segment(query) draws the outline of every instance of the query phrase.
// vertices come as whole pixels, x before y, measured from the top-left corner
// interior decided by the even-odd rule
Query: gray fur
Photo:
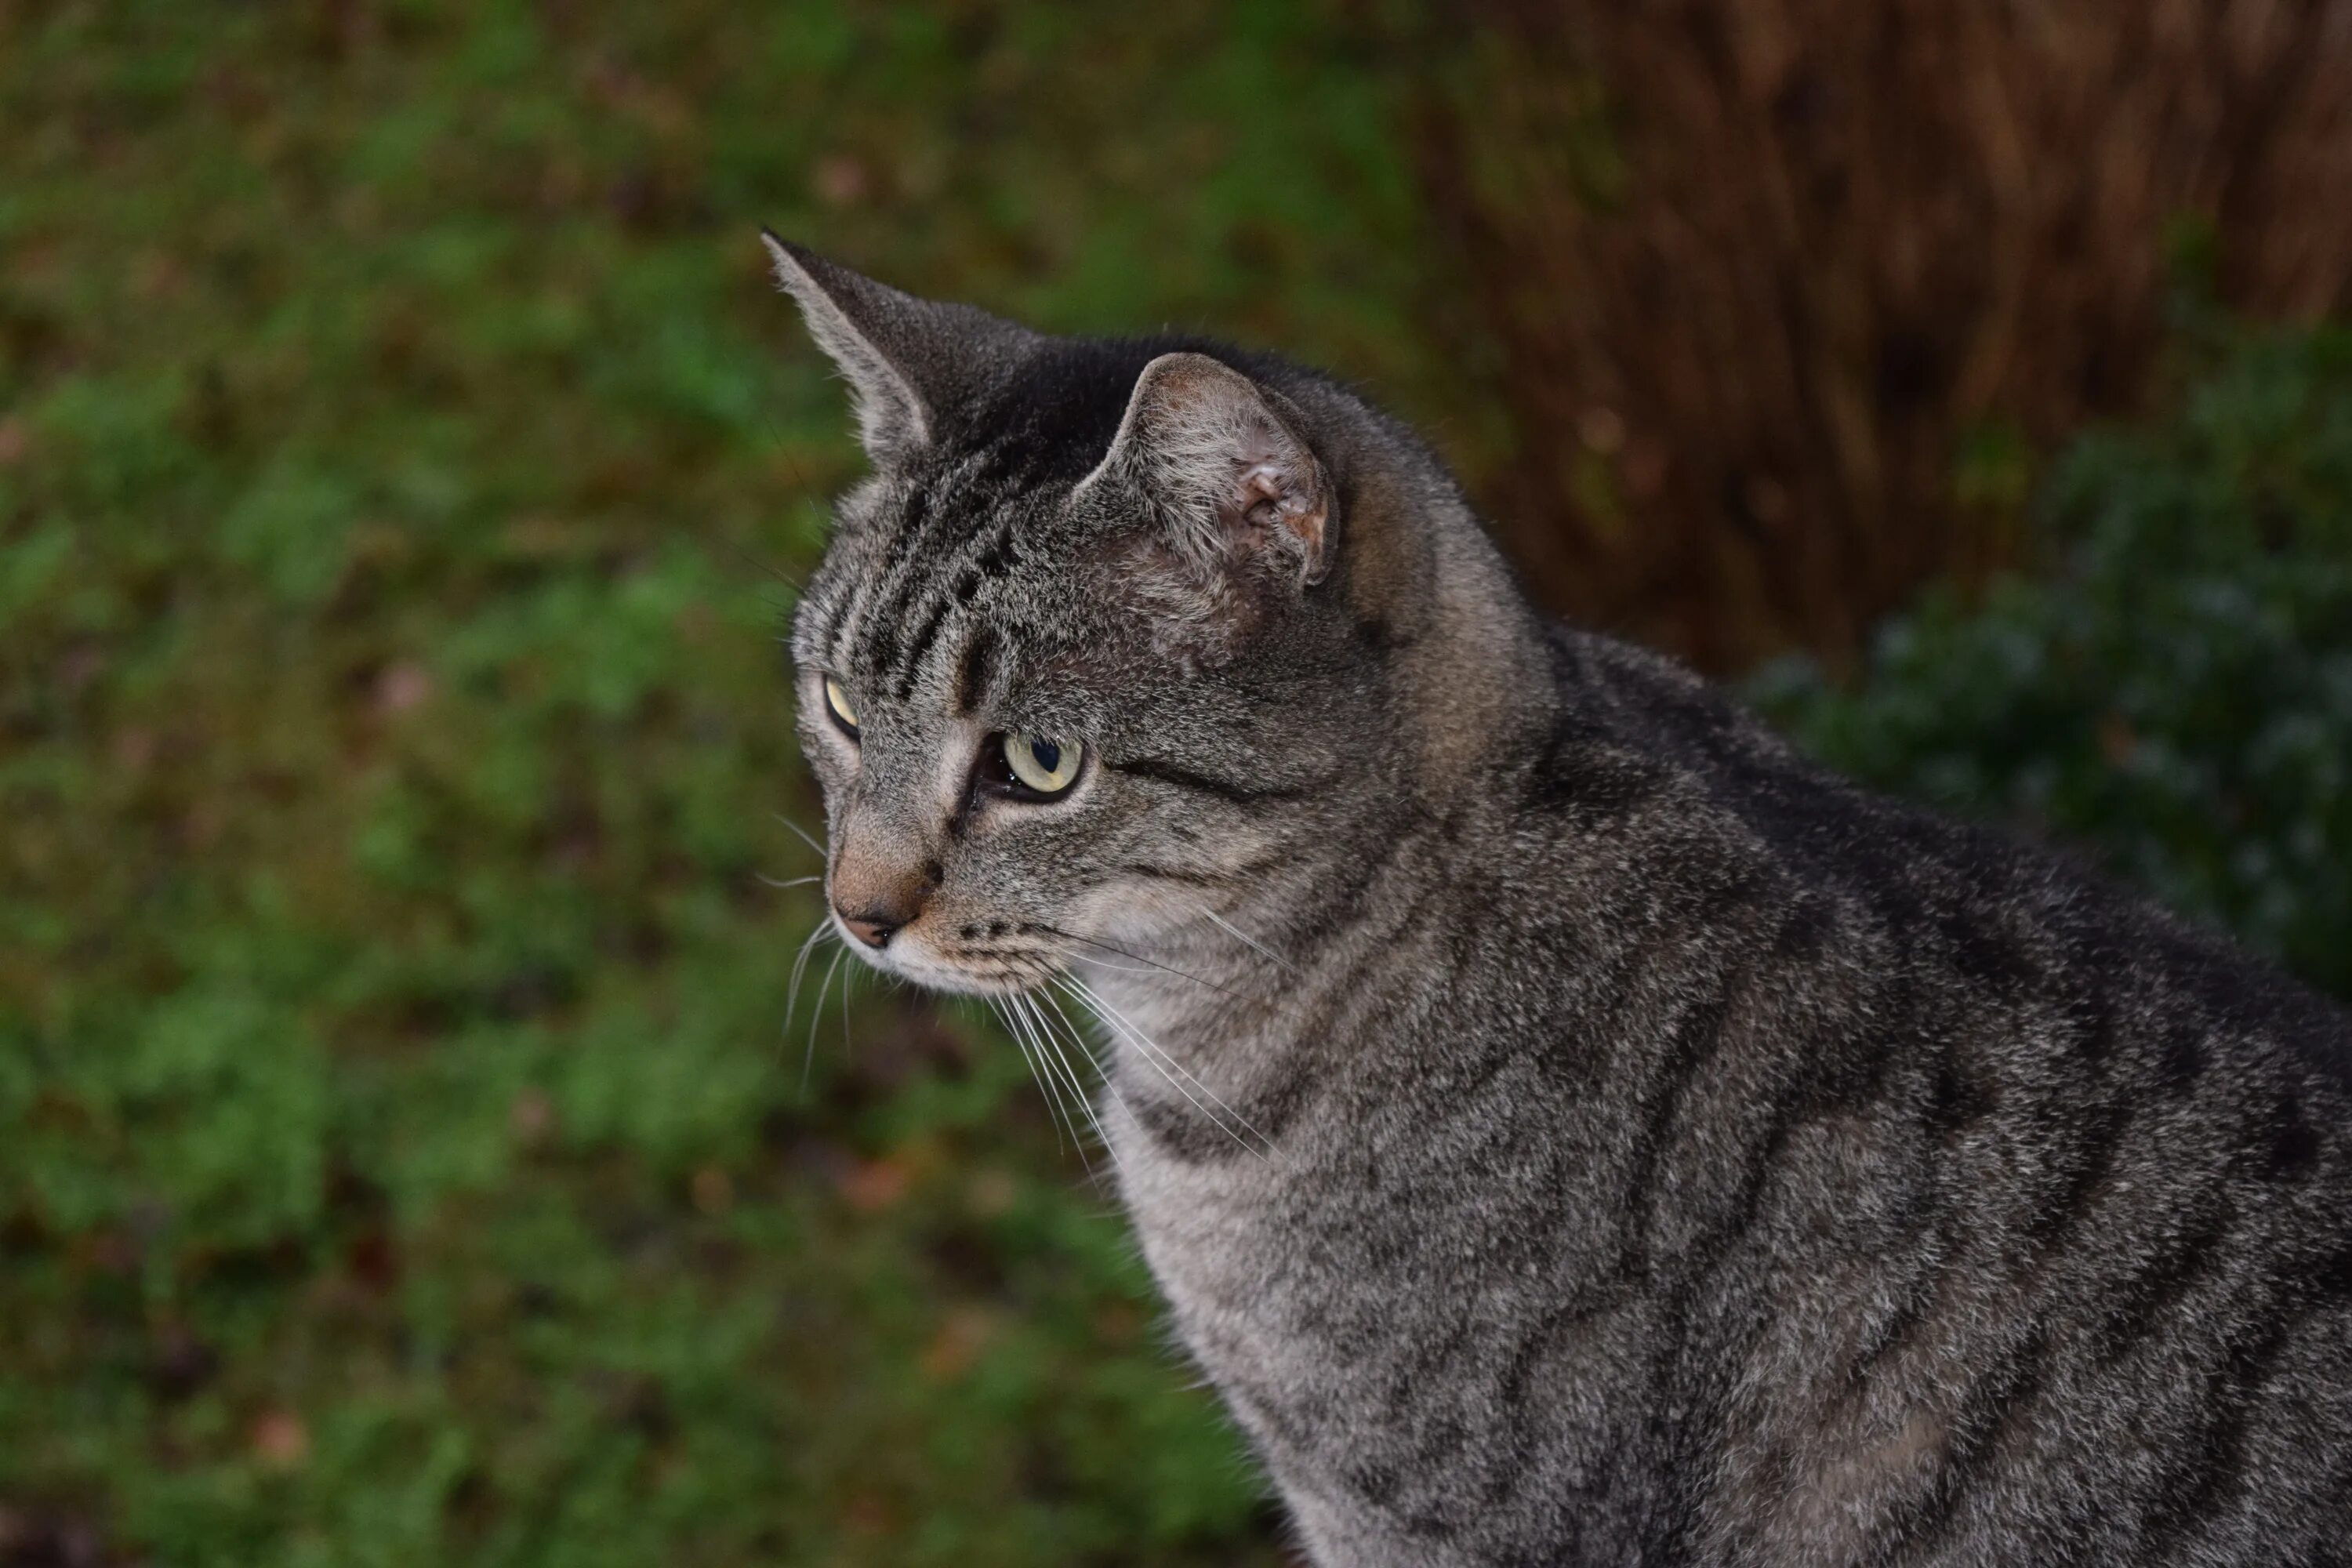
[[[851,493],[793,626],[804,742],[826,794],[835,876],[895,877],[922,912],[870,960],[926,985],[1029,997],[1031,1025],[1053,1025],[1058,976],[1081,981],[1108,1015],[1103,1117],[1122,1193],[1180,1331],[1262,1454],[1318,1565],[2329,1563],[2352,1543],[2352,1026],[2293,982],[2051,856],[1874,797],[1813,767],[1695,678],[1641,651],[1538,621],[1442,468],[1413,437],[1342,387],[1285,363],[1193,340],[1074,342],[916,300],[782,249],[781,275],[858,392],[878,470]],[[974,772],[993,735],[1026,731],[1088,748],[1080,783],[1044,803],[992,795]],[[1191,380],[1247,416],[1155,435],[1150,398],[1172,354],[1217,362]],[[825,672],[853,694],[857,736],[824,717]]]

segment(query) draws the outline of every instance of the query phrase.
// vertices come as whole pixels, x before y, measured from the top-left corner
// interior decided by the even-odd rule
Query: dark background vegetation
[[[820,971],[788,1019],[786,972],[811,921],[814,803],[794,755],[773,636],[835,489],[858,471],[837,387],[762,275],[761,221],[895,281],[1072,331],[1192,324],[1330,363],[1433,432],[1549,603],[1733,676],[1809,746],[1885,785],[2056,838],[2352,996],[2352,340],[2339,331],[2352,258],[2352,4],[1874,5],[1857,0],[1166,4],[1122,11],[984,0],[931,5],[375,0],[176,5],[0,0],[0,1564],[1275,1564],[1280,1528],[1210,1400],[1169,1354],[1124,1230],[1003,1039],[980,1022]]]

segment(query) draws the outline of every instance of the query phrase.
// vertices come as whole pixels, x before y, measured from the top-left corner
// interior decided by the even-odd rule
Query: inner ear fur
[[[1212,356],[1190,352],[1161,354],[1141,371],[1108,454],[1079,489],[1121,480],[1147,500],[1173,545],[1196,564],[1215,565],[1254,556],[1274,560],[1300,588],[1322,581],[1330,565],[1332,489],[1328,474],[1301,431],[1305,421],[1290,400]]]

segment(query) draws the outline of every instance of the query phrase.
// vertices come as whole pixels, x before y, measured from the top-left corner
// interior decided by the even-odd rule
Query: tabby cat
[[[1107,1031],[1098,1111],[1120,1190],[1179,1331],[1265,1459],[1314,1563],[1360,1568],[1559,1564],[2352,1563],[2352,1022],[2291,980],[2052,855],[1876,797],[1814,767],[1708,686],[1658,657],[1540,619],[1431,452],[1349,389],[1280,359],[1183,335],[1105,341],[1044,336],[965,306],[918,300],[770,237],[778,276],[849,384],[873,475],[852,489],[793,626],[803,744],[826,795],[832,918],[862,959],[926,987],[999,996],[1057,1037],[1080,1004]]]

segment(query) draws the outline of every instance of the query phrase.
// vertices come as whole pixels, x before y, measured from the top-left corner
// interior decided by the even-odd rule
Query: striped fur
[[[1057,976],[1080,981],[1111,1021],[1103,1117],[1126,1201],[1181,1333],[1261,1453],[1319,1565],[2334,1563],[2352,1553],[2352,1025],[2292,981],[2049,854],[1876,798],[1817,770],[1692,676],[1635,649],[1538,622],[1441,468],[1415,439],[1342,387],[1284,363],[1192,340],[1062,341],[918,302],[782,247],[779,274],[857,385],[877,474],[852,493],[794,626],[805,744],[825,788],[835,848],[922,867],[930,901],[874,963],[926,984],[1061,1000]],[[1245,505],[1218,510],[1219,454],[1195,439],[1181,482],[1150,494],[1151,453],[1109,461],[1147,367],[1169,353],[1213,357],[1319,462],[1321,580]],[[1084,742],[1089,771],[1066,801],[996,802],[967,788],[971,757],[1008,730]],[[860,736],[829,726],[809,684],[830,672],[856,697]]]

